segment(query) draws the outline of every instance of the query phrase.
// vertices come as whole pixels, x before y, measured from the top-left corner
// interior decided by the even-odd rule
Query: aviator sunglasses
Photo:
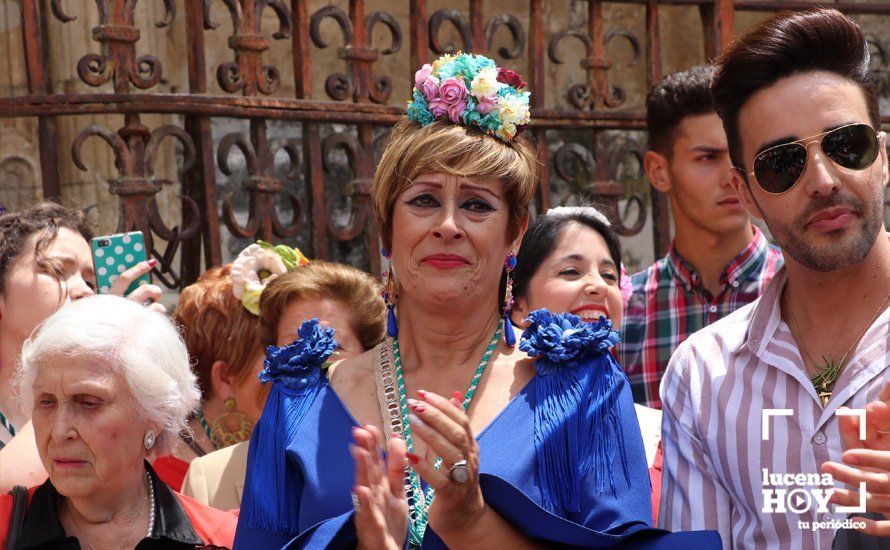
[[[807,145],[818,142],[823,153],[833,162],[839,166],[851,170],[861,171],[872,165],[878,155],[879,147],[877,132],[869,124],[858,123],[847,125],[809,137],[771,147],[759,153],[754,159],[753,170],[749,174],[754,176],[759,186],[767,193],[776,194],[785,193],[795,186],[807,168],[808,158]]]

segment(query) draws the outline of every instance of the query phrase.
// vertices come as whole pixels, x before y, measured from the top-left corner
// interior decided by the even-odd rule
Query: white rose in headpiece
[[[530,113],[528,99],[525,95],[510,94],[498,97],[499,117],[503,124],[524,125],[529,123],[530,119]]]
[[[287,268],[283,260],[275,251],[263,247],[259,244],[254,243],[243,250],[232,264],[230,278],[233,285],[233,294],[240,299],[246,308],[254,314],[259,314],[259,298],[266,284],[278,276],[287,272]]]
[[[493,99],[504,84],[497,80],[498,74],[497,67],[496,66],[486,67],[480,70],[473,79],[470,86],[470,91],[471,95],[478,99]]]

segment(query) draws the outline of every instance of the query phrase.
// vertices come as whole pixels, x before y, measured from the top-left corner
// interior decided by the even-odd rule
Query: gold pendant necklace
[[[864,336],[867,331],[884,310],[890,298],[889,292],[875,313],[868,322],[860,334],[846,350],[838,361],[829,356],[822,356],[822,365],[817,364],[810,358],[808,353],[799,345],[800,350],[808,362],[817,368],[817,372],[810,378],[816,392],[822,403],[823,407],[827,406],[833,393],[833,389],[842,371],[848,357],[853,350]],[[802,335],[799,325],[789,305],[788,309],[789,320],[794,326],[794,331]]]

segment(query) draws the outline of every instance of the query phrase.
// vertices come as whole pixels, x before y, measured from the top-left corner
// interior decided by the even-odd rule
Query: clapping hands
[[[404,440],[394,435],[386,444],[386,457],[380,456],[384,443],[380,429],[368,424],[364,428],[353,428],[353,436],[355,443],[350,449],[356,466],[353,502],[355,509],[355,525],[359,541],[359,548],[366,548],[395,550],[403,547],[407,534],[408,508],[404,487],[404,472],[406,465],[406,448]]]

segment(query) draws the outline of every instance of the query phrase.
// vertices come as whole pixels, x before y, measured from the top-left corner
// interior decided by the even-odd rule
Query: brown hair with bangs
[[[421,127],[404,118],[396,124],[375,174],[371,195],[375,215],[385,247],[390,249],[392,232],[391,221],[393,208],[398,196],[421,174],[427,172],[442,172],[472,179],[498,179],[503,183],[505,200],[509,206],[510,214],[507,238],[514,239],[528,214],[528,208],[538,186],[538,164],[535,147],[526,134],[518,135],[510,144],[471,127],[440,121]]]
[[[194,283],[182,290],[173,318],[180,327],[197,377],[203,401],[211,397],[211,371],[213,363],[218,360],[225,360],[236,385],[241,385],[251,376],[253,363],[263,350],[258,337],[259,319],[250,313],[234,295],[230,278],[231,264],[209,269]]]
[[[315,260],[290,272],[279,276],[272,280],[262,292],[260,300],[260,340],[263,345],[276,345],[280,319],[289,303],[303,299],[329,299],[340,303],[351,311],[350,321],[351,326],[365,351],[373,347],[384,339],[386,308],[381,295],[382,287],[371,275],[348,265]]]

